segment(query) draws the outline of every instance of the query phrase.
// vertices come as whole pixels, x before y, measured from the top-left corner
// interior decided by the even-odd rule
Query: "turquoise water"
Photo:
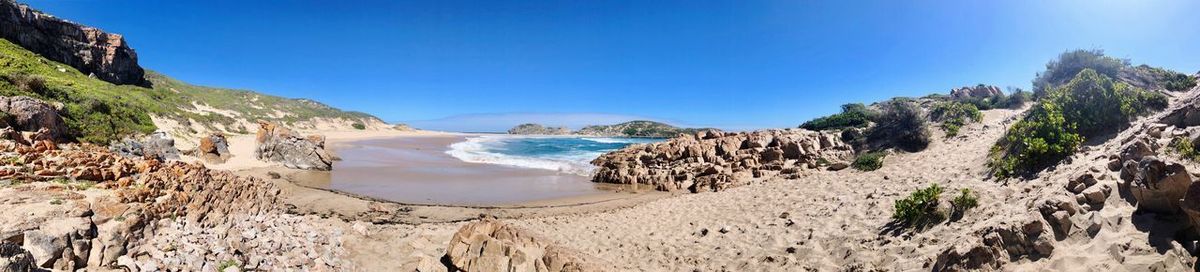
[[[589,162],[601,155],[634,144],[660,142],[664,139],[593,137],[566,137],[532,136],[489,135],[472,137],[463,142],[451,144],[448,154],[463,161],[475,163],[485,163],[527,168],[551,170],[580,175],[590,175],[594,167]]]

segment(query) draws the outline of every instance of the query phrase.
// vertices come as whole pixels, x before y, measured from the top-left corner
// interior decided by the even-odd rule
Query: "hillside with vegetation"
[[[0,39],[0,96],[29,96],[56,103],[60,106],[71,136],[83,142],[107,143],[127,135],[141,134],[163,129],[177,136],[196,135],[203,132],[248,133],[254,128],[253,123],[257,120],[275,121],[298,129],[389,129],[384,122],[368,114],[344,111],[307,99],[292,99],[256,93],[251,91],[214,88],[191,85],[151,71],[146,74],[153,87],[149,88],[131,85],[116,85],[89,76],[67,65],[49,60],[7,40]]]
[[[633,137],[664,138],[674,137],[683,134],[694,134],[699,131],[716,130],[709,128],[682,128],[659,122],[649,121],[631,121],[612,125],[598,125],[586,126],[575,132],[575,134],[595,136],[610,136]]]

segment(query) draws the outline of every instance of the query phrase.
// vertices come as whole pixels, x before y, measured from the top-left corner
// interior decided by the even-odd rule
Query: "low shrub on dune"
[[[1032,174],[1058,162],[1074,153],[1087,138],[1114,133],[1127,126],[1132,118],[1167,107],[1167,99],[1164,95],[1143,90],[1112,79],[1091,69],[1085,69],[1067,84],[1048,91],[1043,99],[1039,100],[1022,120],[1013,125],[1004,136],[993,147],[989,165],[996,176],[1005,177]]]
[[[800,128],[816,131],[825,130],[833,130],[851,128],[862,128],[868,126],[876,114],[863,104],[859,103],[852,104],[846,104],[841,106],[843,112],[836,114],[818,118],[808,121],[801,125]]]
[[[902,99],[896,99],[881,104],[881,111],[876,120],[876,124],[867,131],[867,140],[877,149],[896,148],[910,152],[917,152],[925,149],[931,141],[928,129],[928,123],[922,114],[920,107],[910,100]]]
[[[952,137],[957,135],[960,128],[968,123],[979,122],[982,118],[982,113],[975,105],[966,103],[950,101],[951,102],[942,102],[935,105],[930,112],[930,118],[936,122],[941,122],[947,137]]]
[[[944,189],[936,184],[933,184],[926,188],[920,189],[910,194],[907,198],[896,200],[894,204],[894,212],[892,218],[900,223],[909,226],[918,226],[938,222],[946,217],[938,209],[939,198]]]
[[[883,160],[886,156],[886,152],[870,152],[857,156],[851,166],[856,169],[863,171],[873,171],[881,168],[883,164]]]

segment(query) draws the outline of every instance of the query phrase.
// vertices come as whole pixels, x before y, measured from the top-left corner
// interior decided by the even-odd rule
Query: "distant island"
[[[549,127],[538,124],[530,123],[522,124],[508,130],[508,134],[521,135],[576,135],[610,137],[630,137],[653,138],[668,138],[677,136],[681,134],[693,134],[700,131],[717,130],[712,128],[682,128],[659,122],[639,120],[610,125],[590,125],[576,131],[571,131],[567,128],[563,127]]]

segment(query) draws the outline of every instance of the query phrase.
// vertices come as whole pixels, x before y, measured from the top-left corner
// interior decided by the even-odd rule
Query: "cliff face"
[[[138,65],[136,53],[126,43],[121,35],[105,32],[99,29],[56,18],[11,0],[0,0],[0,36],[49,59],[69,65],[86,74],[93,74],[99,79],[116,84],[129,84],[145,86],[147,82],[144,78],[144,70]]]

